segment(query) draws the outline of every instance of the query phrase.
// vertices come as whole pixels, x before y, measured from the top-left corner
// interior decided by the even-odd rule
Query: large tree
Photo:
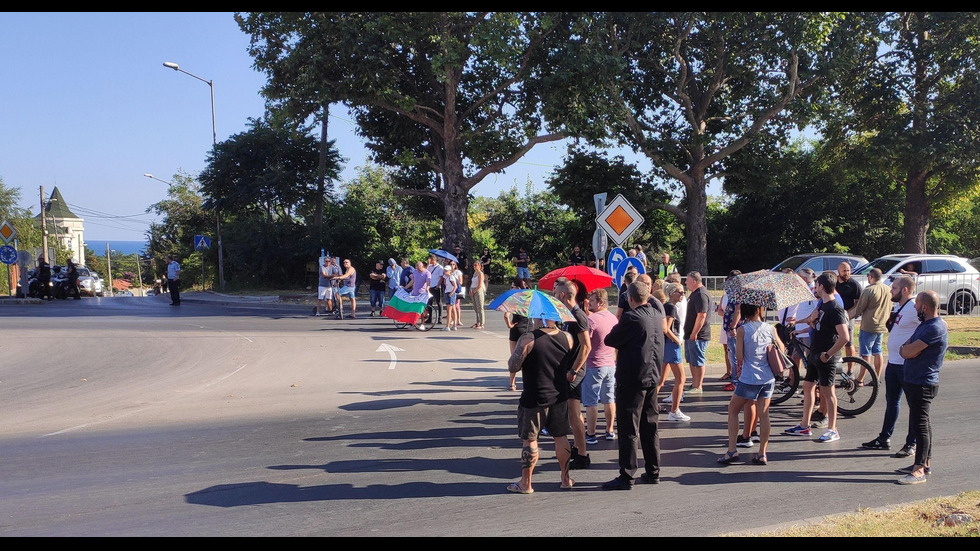
[[[552,50],[548,77],[545,81],[546,117],[572,134],[585,137],[599,144],[611,142],[628,147],[650,159],[657,177],[680,184],[684,197],[680,204],[664,203],[657,205],[685,224],[687,240],[686,269],[703,271],[707,270],[707,184],[723,175],[725,160],[764,133],[785,139],[791,130],[802,127],[808,105],[798,100],[809,98],[818,90],[832,38],[843,17],[816,13],[668,12],[640,13],[582,13],[569,25],[563,47]]]
[[[376,163],[403,170],[396,193],[429,196],[442,205],[444,248],[459,243],[470,246],[467,212],[470,191],[486,177],[512,166],[536,144],[563,139],[562,134],[544,130],[538,98],[525,88],[539,76],[536,63],[551,39],[559,14],[430,12],[265,13],[235,14],[242,30],[251,36],[250,53],[269,80],[263,92],[270,100],[297,106],[295,111],[313,115],[327,101],[341,102],[349,107]]]
[[[904,192],[904,253],[925,253],[933,210],[943,208],[964,194],[974,194],[980,182],[980,23],[980,14],[973,12],[895,12],[878,15],[879,41],[868,54],[874,61],[866,70],[842,75],[838,92],[839,101],[830,105],[834,107],[824,133],[832,143],[851,150],[866,149],[864,153],[883,160],[887,176]]]

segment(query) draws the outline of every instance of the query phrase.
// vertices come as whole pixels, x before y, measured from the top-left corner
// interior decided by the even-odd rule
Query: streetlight
[[[168,185],[169,186],[174,186],[173,182],[166,181],[156,177],[153,175],[148,173],[144,173],[144,177],[150,178],[159,181]]]
[[[178,64],[173,62],[163,62],[164,66],[179,72],[186,74],[207,84],[210,88],[211,100],[213,140],[213,145],[217,145],[216,133],[214,93],[213,80],[208,80],[180,68]],[[218,259],[219,281],[220,288],[222,292],[225,290],[225,282],[223,268],[223,248],[220,230],[220,212],[216,206],[216,234],[218,246]]]

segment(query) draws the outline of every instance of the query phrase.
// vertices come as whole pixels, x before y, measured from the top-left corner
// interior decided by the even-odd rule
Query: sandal
[[[726,451],[725,455],[722,458],[718,458],[717,461],[720,464],[728,465],[738,460],[739,456],[738,451],[730,452]]]
[[[508,485],[507,488],[508,492],[523,494],[530,494],[535,491],[532,489],[523,489],[518,485],[520,484],[515,482]]]
[[[560,486],[561,489],[572,489],[575,483],[574,479],[569,478],[569,481],[567,485],[563,483]]]
[[[756,456],[752,459],[752,463],[753,463],[757,465],[767,465],[767,459],[765,455],[756,454]]]
[[[720,380],[730,380],[731,378],[731,374],[729,373],[724,373],[720,378]]]

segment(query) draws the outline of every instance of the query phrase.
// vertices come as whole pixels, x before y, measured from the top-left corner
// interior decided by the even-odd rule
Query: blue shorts
[[[354,298],[355,294],[355,288],[350,286],[344,286],[339,289],[338,295],[342,297],[347,297]]]
[[[868,332],[861,330],[859,332],[859,355],[863,356],[882,355],[882,346],[883,334],[879,333]]]
[[[581,385],[581,400],[583,405],[589,407],[596,406],[600,403],[604,404],[615,403],[614,391],[615,389],[615,366],[609,366],[607,367],[586,367],[586,372],[585,377]]]
[[[445,304],[448,305],[453,305],[456,303],[457,299],[457,295],[455,294],[445,294]]]
[[[775,381],[771,381],[763,384],[750,384],[736,381],[734,394],[745,399],[754,401],[762,399],[770,399],[774,390]]]
[[[685,340],[685,358],[688,363],[693,366],[704,366],[705,364],[706,352],[709,341],[703,340]]]
[[[664,363],[669,364],[682,364],[684,360],[681,349],[681,346],[668,339],[667,338],[664,348]]]

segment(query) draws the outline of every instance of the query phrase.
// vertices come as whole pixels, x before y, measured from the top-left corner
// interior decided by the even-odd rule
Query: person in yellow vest
[[[666,279],[668,275],[675,273],[679,273],[676,267],[676,265],[670,262],[670,255],[665,251],[662,255],[662,259],[659,265],[658,265],[656,274],[658,279]]]

